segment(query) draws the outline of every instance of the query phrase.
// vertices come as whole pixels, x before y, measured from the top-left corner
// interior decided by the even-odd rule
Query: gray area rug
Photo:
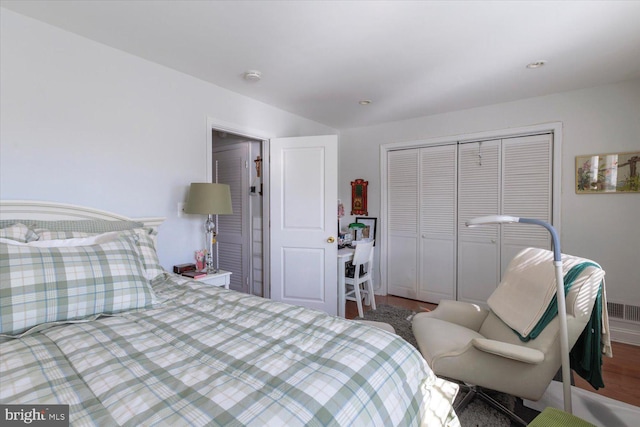
[[[393,326],[397,334],[413,345],[418,348],[411,326],[411,320],[415,312],[404,308],[384,305],[377,305],[377,310],[369,310],[364,313],[364,320],[384,322]],[[509,427],[513,424],[509,418],[491,407],[481,400],[476,398],[465,407],[458,415],[462,427]],[[513,396],[498,392],[490,392],[491,396],[510,410],[515,409],[515,413],[526,421],[531,421],[538,413],[522,406],[521,400]],[[466,392],[461,389],[456,398],[454,406],[465,396]]]

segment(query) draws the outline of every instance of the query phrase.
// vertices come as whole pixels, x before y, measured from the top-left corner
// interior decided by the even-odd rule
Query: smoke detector
[[[542,67],[546,64],[546,61],[544,60],[539,60],[530,63],[526,65],[526,68],[530,69],[534,69]]]
[[[244,73],[244,79],[251,82],[256,82],[260,80],[261,78],[261,72],[256,70],[249,70]]]

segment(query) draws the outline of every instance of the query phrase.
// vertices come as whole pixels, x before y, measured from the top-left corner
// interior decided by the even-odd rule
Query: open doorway
[[[263,234],[263,221],[264,193],[263,188],[264,170],[263,141],[217,129],[212,129],[212,166],[212,182],[230,184],[233,211],[233,215],[220,215],[217,220],[217,243],[214,249],[214,256],[220,269],[232,272],[230,289],[259,296],[268,296],[264,289]]]

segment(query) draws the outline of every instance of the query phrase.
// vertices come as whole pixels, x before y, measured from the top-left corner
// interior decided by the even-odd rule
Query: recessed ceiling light
[[[362,105],[368,105],[372,103],[372,101],[370,100],[363,100],[359,101],[359,104]]]
[[[547,61],[543,60],[539,60],[537,61],[532,62],[528,64],[527,64],[526,68],[530,69],[534,69],[539,68],[545,65]]]
[[[255,82],[260,80],[261,78],[261,72],[257,70],[249,70],[244,73],[244,79],[248,81]]]

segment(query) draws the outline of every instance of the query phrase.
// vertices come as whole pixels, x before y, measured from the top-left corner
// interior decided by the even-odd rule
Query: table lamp
[[[553,243],[555,278],[557,288],[556,292],[560,331],[563,392],[564,411],[570,414],[572,413],[571,391],[569,346],[568,343],[568,334],[566,312],[566,304],[564,288],[564,281],[562,271],[560,240],[554,227],[542,220],[502,215],[490,215],[471,219],[464,224],[468,227],[473,227],[488,224],[522,223],[539,225],[544,227],[550,232]]]
[[[187,202],[185,206],[185,212],[191,214],[204,214],[208,216],[204,226],[208,243],[208,252],[206,258],[206,274],[218,273],[213,264],[213,247],[214,239],[216,235],[213,215],[229,214],[233,214],[230,190],[230,186],[226,184],[208,183],[191,183]]]

